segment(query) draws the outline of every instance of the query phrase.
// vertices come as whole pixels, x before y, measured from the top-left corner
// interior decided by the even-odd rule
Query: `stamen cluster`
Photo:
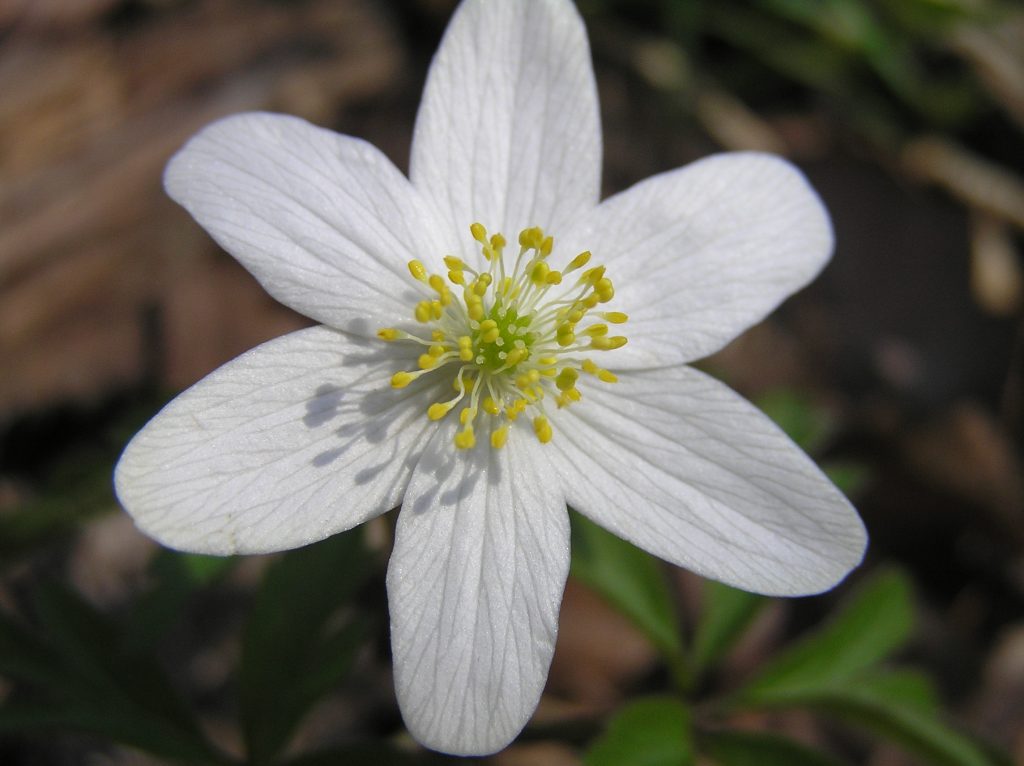
[[[615,383],[616,376],[583,355],[592,351],[610,351],[624,346],[626,337],[609,335],[609,326],[627,322],[624,312],[589,312],[614,298],[614,287],[603,266],[586,268],[592,256],[589,250],[576,255],[562,271],[553,270],[547,262],[555,243],[538,226],[522,230],[518,237],[519,250],[510,269],[505,259],[507,241],[499,232],[489,236],[484,226],[474,222],[469,229],[487,266],[480,272],[452,254],[444,258],[448,275],[430,274],[419,259],[407,265],[423,296],[412,312],[417,323],[425,326],[422,334],[393,328],[379,329],[378,337],[386,341],[408,341],[425,346],[416,370],[395,372],[391,380],[392,388],[404,388],[420,376],[447,368],[452,375],[453,398],[431,404],[426,413],[431,420],[440,420],[457,407],[461,428],[454,437],[455,447],[468,450],[476,444],[474,423],[481,414],[494,419],[489,436],[493,449],[505,445],[511,427],[529,410],[534,433],[542,444],[550,441],[553,434],[545,404],[553,401],[559,409],[580,400],[582,395],[576,385],[582,373],[605,383]],[[589,315],[605,321],[584,324]],[[575,280],[568,285],[567,275],[580,271]]]

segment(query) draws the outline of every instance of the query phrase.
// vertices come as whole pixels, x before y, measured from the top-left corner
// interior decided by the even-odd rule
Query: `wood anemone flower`
[[[601,137],[595,84],[584,25],[569,0],[465,0],[455,13],[430,69],[417,120],[408,179],[372,145],[287,116],[259,113],[224,118],[201,131],[168,163],[166,190],[278,300],[322,324],[263,344],[222,367],[169,403],[128,445],[115,471],[118,497],[142,530],[174,549],[220,554],[269,552],[301,546],[345,530],[401,505],[387,580],[398,700],[410,732],[427,747],[458,754],[485,754],[501,749],[517,735],[537,705],[551,660],[569,557],[568,505],[630,542],[674,564],[740,588],[776,596],[810,594],[833,587],[861,560],[867,537],[855,510],[806,455],[754,406],[687,364],[716,351],[814,278],[832,254],[828,213],[800,173],[782,159],[755,153],[721,154],[651,178],[600,202]]]

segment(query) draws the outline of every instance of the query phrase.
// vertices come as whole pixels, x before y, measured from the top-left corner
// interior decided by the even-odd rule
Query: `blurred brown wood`
[[[365,99],[378,98],[400,80],[402,52],[393,32],[374,5],[363,0],[311,0],[284,5],[233,0],[150,3],[147,17],[125,28],[107,23],[122,2],[69,3],[50,0],[27,7],[7,4],[0,10],[0,25],[12,25],[0,51],[0,250],[0,422],[21,411],[62,400],[92,397],[115,386],[132,385],[155,368],[166,387],[182,387],[248,346],[301,325],[305,321],[270,301],[255,282],[230,260],[163,194],[160,178],[166,160],[189,136],[209,121],[241,110],[266,109],[295,113],[322,124],[344,123],[345,110]],[[146,316],[159,333],[144,331]]]

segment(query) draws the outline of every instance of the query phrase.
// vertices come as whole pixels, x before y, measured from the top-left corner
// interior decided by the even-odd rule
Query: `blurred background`
[[[915,625],[900,655],[927,673],[955,726],[1024,761],[1024,337],[1024,8],[1008,0],[582,0],[600,91],[605,147],[604,194],[716,151],[754,149],[784,154],[805,170],[833,215],[839,247],[821,279],[703,365],[771,413],[839,477],[873,536],[869,558],[851,586],[881,567],[897,567],[910,581]],[[11,624],[0,632],[0,702],[52,704],[53,687],[28,683],[2,658],[22,625],[61,645],[60,598],[70,598],[121,631],[145,601],[161,603],[148,645],[217,748],[232,754],[244,749],[232,695],[246,621],[271,560],[259,557],[222,566],[188,558],[182,573],[135,530],[112,496],[110,471],[125,441],[170,397],[237,353],[309,322],[275,303],[162,192],[160,178],[166,159],[196,130],[217,117],[254,108],[285,112],[370,140],[404,169],[424,73],[455,3],[439,0],[0,0],[0,605]],[[622,701],[661,682],[659,653],[635,626],[591,587],[570,581],[549,688],[528,741],[497,757],[496,764],[578,764],[587,738]],[[359,609],[375,614],[344,681],[325,691],[292,740],[293,751],[373,736],[403,743],[390,682],[382,578],[390,527],[383,521],[368,532],[365,582],[352,597]],[[4,716],[0,707],[0,761],[7,763],[162,763],[167,754],[143,755],[118,734],[71,717]],[[730,685],[828,613],[849,588],[822,598],[765,604],[710,684]],[[749,726],[787,733],[852,762],[884,766],[933,761],[797,712],[752,717]],[[701,585],[686,573],[670,572],[670,585],[684,635],[700,615]],[[170,601],[152,596],[178,587]]]

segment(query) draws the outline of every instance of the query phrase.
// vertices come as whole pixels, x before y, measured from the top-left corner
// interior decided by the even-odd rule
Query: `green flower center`
[[[381,328],[377,336],[385,341],[406,341],[426,346],[415,371],[399,371],[392,376],[391,386],[402,389],[421,375],[448,371],[456,394],[450,399],[431,404],[426,413],[431,420],[440,420],[457,407],[462,428],[453,439],[457,448],[468,449],[476,446],[474,423],[481,412],[493,419],[490,442],[496,450],[505,444],[511,427],[529,409],[536,437],[545,444],[553,437],[546,407],[552,400],[559,409],[582,399],[576,384],[582,372],[608,384],[616,381],[615,375],[583,355],[592,351],[610,351],[626,345],[625,336],[609,336],[609,326],[628,321],[622,312],[590,312],[613,298],[615,290],[602,265],[583,270],[592,256],[588,250],[578,255],[561,271],[552,270],[547,261],[553,250],[553,239],[536,226],[519,232],[519,252],[510,264],[505,257],[506,240],[500,233],[490,236],[479,222],[469,228],[488,267],[479,272],[454,256],[446,256],[447,278],[429,272],[417,259],[408,264],[411,276],[419,283],[424,297],[413,307],[413,318],[429,332],[429,337],[395,328]],[[580,271],[574,282],[568,283],[564,276]],[[594,316],[605,321],[583,324]]]

